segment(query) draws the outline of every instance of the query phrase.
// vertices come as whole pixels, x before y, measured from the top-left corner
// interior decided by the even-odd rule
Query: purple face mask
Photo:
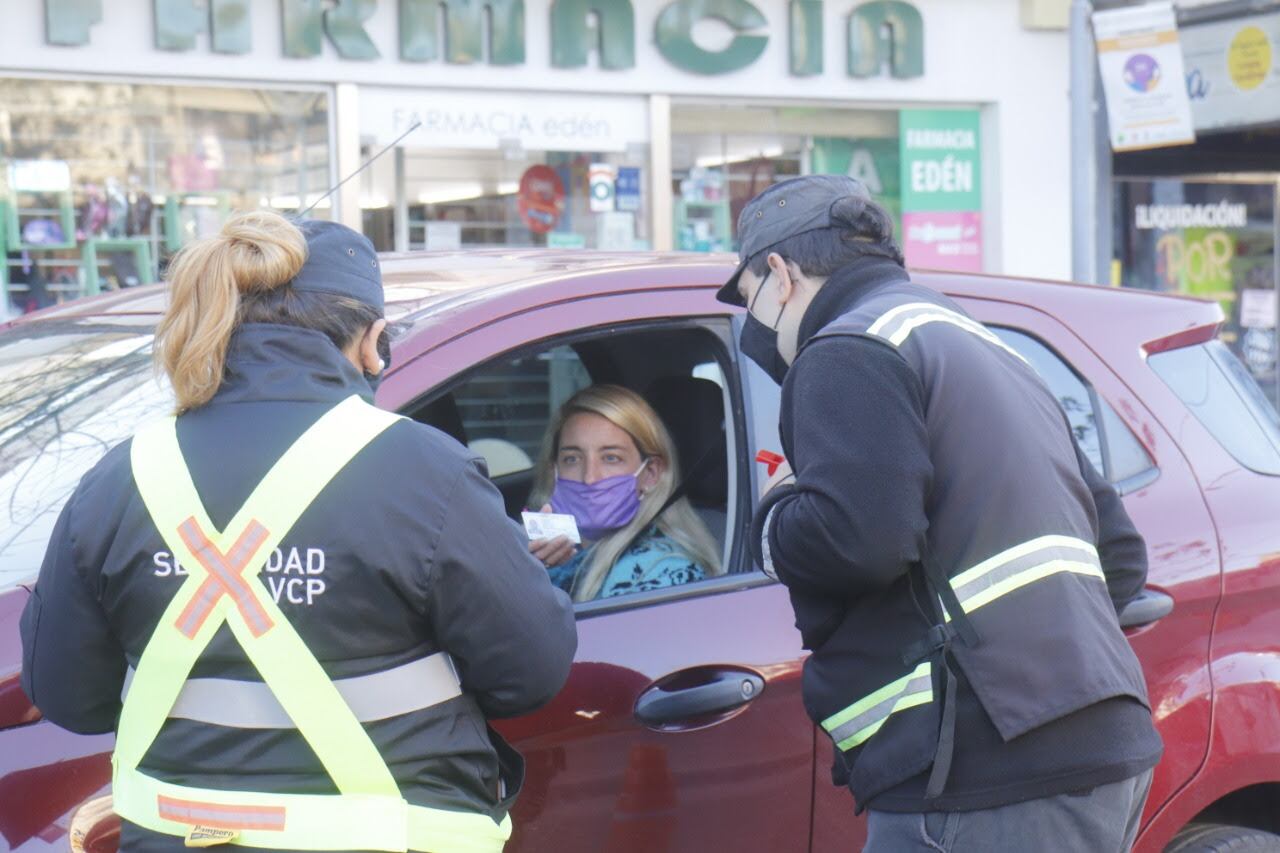
[[[598,540],[608,533],[626,526],[635,518],[639,511],[641,501],[638,492],[637,477],[647,464],[647,459],[634,474],[619,475],[603,479],[591,484],[558,477],[550,502],[554,513],[574,515],[581,535],[585,540]]]

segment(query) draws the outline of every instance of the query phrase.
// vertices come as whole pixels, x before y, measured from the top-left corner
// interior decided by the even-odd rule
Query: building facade
[[[492,0],[486,3],[461,0],[281,0],[40,0],[13,8],[0,35],[0,153],[8,304],[17,311],[73,295],[155,279],[168,255],[190,238],[213,231],[229,210],[259,206],[338,219],[365,231],[382,250],[486,246],[733,251],[737,212],[752,195],[787,176],[818,172],[848,173],[863,179],[896,215],[910,262],[918,266],[1066,278],[1070,270],[1066,37],[1058,4],[1012,0]],[[327,190],[390,145],[390,149],[329,197]]]

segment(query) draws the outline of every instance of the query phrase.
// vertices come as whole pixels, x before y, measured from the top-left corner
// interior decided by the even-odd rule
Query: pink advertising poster
[[[915,268],[970,272],[980,272],[982,268],[982,241],[981,214],[977,212],[957,212],[935,211],[931,212],[907,212],[903,214],[903,247],[908,265]]]

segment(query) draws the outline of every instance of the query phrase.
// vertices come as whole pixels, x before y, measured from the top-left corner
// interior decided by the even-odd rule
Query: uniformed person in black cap
[[[748,203],[739,218],[740,264],[720,299],[749,308],[741,349],[782,385],[781,438],[787,461],[768,485],[750,536],[761,565],[788,587],[809,658],[803,676],[806,708],[835,746],[835,783],[851,788],[858,810],[870,809],[868,851],[1120,851],[1131,847],[1162,745],[1152,723],[1143,674],[1118,625],[1117,612],[1144,588],[1146,549],[1115,493],[1080,453],[1060,404],[1024,359],[949,299],[909,280],[887,215],[859,183],[844,176],[810,176],[778,183]]]
[[[441,432],[372,407],[373,385],[388,360],[380,268],[370,241],[343,226],[319,221],[295,225],[274,213],[235,215],[217,236],[185,248],[170,267],[170,305],[156,333],[156,354],[177,395],[177,416],[146,426],[87,473],[61,515],[22,621],[23,687],[48,720],[78,733],[116,732],[112,806],[124,819],[121,848],[126,851],[175,850],[224,842],[254,849],[500,851],[511,831],[508,813],[522,782],[523,763],[485,721],[530,711],[553,697],[566,679],[577,642],[571,605],[532,556],[479,459]]]

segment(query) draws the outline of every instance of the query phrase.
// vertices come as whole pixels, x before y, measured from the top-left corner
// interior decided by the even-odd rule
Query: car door
[[[1188,341],[1149,356],[1151,395],[1167,401],[1168,429],[1176,432],[1204,489],[1205,500],[1215,523],[1222,554],[1222,599],[1215,618],[1212,645],[1213,726],[1208,758],[1192,784],[1163,815],[1151,834],[1153,843],[1163,839],[1228,793],[1265,790],[1276,783],[1280,769],[1280,542],[1280,418],[1237,356],[1205,329],[1202,341]],[[1237,813],[1215,804],[1221,823],[1245,822],[1236,815],[1274,814],[1273,806],[1246,807]]]
[[[832,741],[805,716],[803,722],[813,734],[815,758],[812,777],[813,802],[810,850],[816,853],[838,850],[860,851],[866,842],[866,818],[854,814],[854,801],[847,787],[833,785],[831,770],[834,758]],[[782,455],[782,448],[778,429],[779,421],[780,387],[761,368],[740,354],[739,369],[749,405],[750,448]],[[758,495],[768,471],[760,464],[753,473],[756,480],[753,495]],[[740,314],[735,320],[735,329],[739,335],[746,316]]]
[[[579,649],[566,687],[548,706],[529,716],[499,723],[498,728],[527,757],[527,781],[514,813],[516,828],[510,851],[796,851],[808,850],[813,771],[813,734],[800,702],[800,642],[784,590],[744,564],[741,530],[747,516],[740,498],[748,465],[732,463],[728,574],[682,587],[578,605]],[[621,336],[636,321],[677,323],[691,317],[719,341],[728,402],[727,435],[730,460],[739,459],[746,437],[742,389],[734,376],[730,326],[706,290],[667,293],[659,305],[647,294],[602,296],[549,305],[517,317],[479,324],[482,328],[443,345],[389,379],[385,399],[402,402],[449,383],[457,375],[534,341],[549,350],[563,337],[593,331]]]

